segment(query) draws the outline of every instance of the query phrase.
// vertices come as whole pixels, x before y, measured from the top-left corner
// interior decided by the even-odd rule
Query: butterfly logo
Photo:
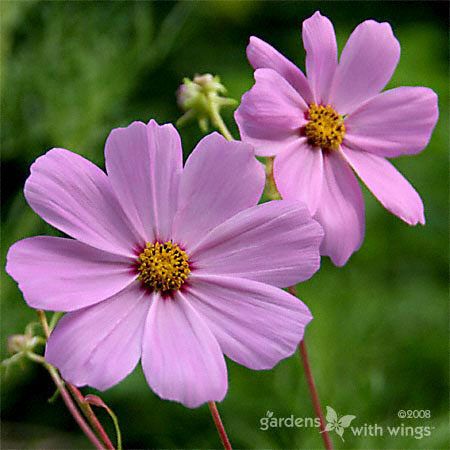
[[[343,442],[344,440],[343,435],[346,427],[347,429],[353,420],[357,417],[353,415],[345,415],[339,418],[335,410],[331,406],[326,406],[326,419],[327,423],[326,427],[324,431],[330,432],[334,430],[341,438]]]

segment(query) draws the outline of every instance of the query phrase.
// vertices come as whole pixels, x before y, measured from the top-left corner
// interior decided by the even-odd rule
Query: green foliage
[[[304,59],[299,33],[301,22],[319,8],[334,21],[341,49],[351,29],[366,18],[391,22],[402,46],[402,60],[389,86],[422,85],[433,88],[440,98],[440,119],[428,149],[416,157],[399,159],[395,163],[420,192],[426,206],[427,226],[411,228],[386,212],[367,194],[367,234],[362,248],[343,269],[337,269],[324,258],[320,273],[299,287],[299,293],[315,315],[306,338],[322,402],[343,415],[356,415],[350,426],[366,424],[399,425],[398,409],[430,409],[431,419],[404,419],[405,425],[433,425],[432,436],[419,440],[412,437],[353,437],[346,428],[344,442],[334,433],[334,444],[340,448],[448,448],[448,389],[447,216],[448,80],[447,13],[444,2],[88,2],[1,2],[2,45],[1,50],[1,141],[3,168],[2,265],[9,245],[26,236],[56,233],[27,207],[21,191],[32,161],[51,147],[70,148],[103,166],[103,145],[109,130],[135,120],[175,122],[181,113],[176,106],[175,92],[184,77],[207,72],[220,75],[232,98],[239,98],[252,84],[252,72],[244,52],[250,35],[262,37],[302,66]],[[316,429],[286,428],[260,429],[260,419],[270,410],[277,416],[313,417],[304,377],[296,355],[269,372],[252,372],[229,361],[229,394],[219,407],[234,446],[244,448],[320,448],[322,439]],[[208,448],[220,446],[206,406],[195,411],[157,398],[147,386],[140,368],[127,379],[101,396],[119,416],[125,448]],[[23,369],[17,366],[3,382],[2,417],[5,422],[3,444],[15,448],[78,448],[86,444],[59,400],[52,404],[45,403],[54,391],[50,381],[39,368],[28,365]],[[2,271],[2,357],[6,356],[6,336],[20,332],[36,316],[25,304],[15,283]],[[186,155],[202,135],[195,125],[181,130]],[[236,130],[229,112],[224,117],[236,137]]]

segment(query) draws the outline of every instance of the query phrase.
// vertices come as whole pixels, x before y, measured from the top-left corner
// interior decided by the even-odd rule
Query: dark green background
[[[353,437],[347,430],[344,443],[332,433],[336,447],[351,449],[395,448],[448,449],[448,305],[447,301],[448,89],[448,2],[76,2],[2,1],[1,6],[2,43],[1,50],[2,244],[2,265],[9,245],[26,236],[54,233],[26,204],[21,191],[32,161],[51,147],[63,147],[77,152],[103,166],[103,145],[110,130],[138,119],[172,123],[179,117],[174,94],[183,77],[206,71],[220,75],[231,96],[238,99],[252,84],[252,72],[244,53],[250,34],[267,40],[303,67],[305,57],[300,38],[301,22],[319,9],[335,23],[340,49],[355,25],[368,18],[390,22],[402,46],[401,62],[389,86],[420,85],[431,87],[439,94],[440,118],[428,149],[416,157],[399,159],[394,162],[420,192],[426,207],[427,226],[411,228],[387,212],[367,194],[367,231],[364,245],[343,269],[334,268],[325,257],[319,274],[299,287],[300,296],[309,306],[316,318],[306,332],[311,361],[323,404],[332,406],[340,414],[357,415],[353,424],[399,425],[398,409],[431,410],[432,419],[404,419],[405,425],[434,427],[430,438]],[[269,409],[276,416],[311,417],[313,413],[299,361],[296,355],[269,372],[254,372],[229,362],[229,394],[219,407],[234,446],[244,448],[320,448],[321,440],[317,430],[288,428],[259,430],[259,420]],[[157,398],[149,389],[139,369],[119,385],[101,395],[119,416],[126,448],[208,448],[220,446],[206,406],[193,410]],[[48,404],[54,389],[45,371],[27,362],[2,379],[3,448],[84,448],[89,446],[60,401]],[[20,331],[36,316],[26,305],[15,283],[2,272],[2,357],[6,356],[6,336]],[[196,125],[180,130],[186,156],[202,136]],[[224,116],[237,136],[231,113]]]

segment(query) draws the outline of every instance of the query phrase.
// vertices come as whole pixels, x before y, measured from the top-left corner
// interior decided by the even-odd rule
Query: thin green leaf
[[[59,396],[60,392],[58,388],[57,388],[54,393],[48,400],[49,403],[54,403]]]

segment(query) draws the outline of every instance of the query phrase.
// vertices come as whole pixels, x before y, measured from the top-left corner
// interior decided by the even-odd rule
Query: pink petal
[[[180,244],[192,246],[213,228],[237,213],[258,203],[264,187],[265,175],[263,166],[256,160],[251,146],[238,141],[229,142],[217,133],[212,133],[201,140],[187,160],[183,173],[180,188],[179,210],[174,220],[174,240]]]
[[[330,86],[337,66],[337,46],[335,34],[333,26],[330,20],[322,15],[317,11],[313,16],[303,22],[302,38],[306,54],[306,69],[309,82],[314,95],[314,101],[319,104],[328,104]]]
[[[25,185],[25,197],[32,208],[47,222],[65,233],[87,244],[102,250],[126,256],[134,257],[133,248],[142,244],[142,239],[129,223],[112,190],[106,174],[89,161],[74,153],[63,149],[52,149],[44,155],[38,158],[31,167],[31,174]]]
[[[71,239],[41,236],[25,239],[15,243],[8,251],[6,270],[18,283],[29,306],[40,309],[58,311],[71,311],[85,307],[105,299],[115,294],[133,282],[136,277],[132,269],[133,260],[96,249]]]
[[[59,322],[48,340],[45,355],[46,360],[58,368],[64,379],[78,386],[88,385],[100,390],[105,390],[118,383],[133,371],[141,355],[142,338],[145,320],[150,304],[150,298],[147,292],[140,287],[140,282],[137,282],[105,301],[84,309],[66,314]]]
[[[315,217],[323,227],[325,235],[321,248],[321,254],[330,257],[335,265],[343,266],[351,255],[355,251],[361,246],[364,236],[365,223],[364,216],[364,204],[361,189],[348,164],[338,152],[332,151],[324,154],[324,179],[321,202],[317,213]]]
[[[271,368],[281,360],[288,357],[294,353],[298,344],[302,340],[305,328],[312,318],[310,311],[300,300],[282,290],[269,285],[249,280],[220,276],[199,276],[193,273],[192,284],[189,289],[189,301],[204,318],[217,339],[224,353],[233,360],[249,368],[259,370]]]
[[[389,81],[398,63],[400,55],[400,46],[392,31],[391,26],[387,23],[379,23],[372,20],[367,20],[356,27],[346,44],[341,56],[339,64],[335,74],[330,95],[330,101],[340,114],[349,114],[363,102],[378,94]]]
[[[321,197],[323,178],[323,159],[321,149],[311,147],[307,142],[306,138],[302,138],[297,145],[293,145],[288,149],[277,156],[274,161],[273,169],[275,182],[282,198],[289,200],[298,200],[304,202],[308,207],[312,215],[316,213]]]
[[[106,168],[114,190],[123,208],[132,222],[144,237],[148,243],[158,239],[164,241],[170,238],[172,223],[177,206],[179,181],[182,173],[182,149],[179,135],[175,128],[170,124],[160,126],[152,119],[147,126],[141,122],[135,122],[126,128],[119,128],[112,131],[106,143],[105,152]]]
[[[308,279],[319,269],[320,263],[319,247],[324,233],[319,224],[313,220],[306,206],[297,202],[273,201],[244,210],[212,230],[190,254],[195,266],[196,273],[220,274],[259,281],[281,287],[286,287]]]
[[[270,45],[257,37],[252,36],[247,47],[247,58],[254,69],[266,68],[275,70],[277,72],[292,85],[293,88],[309,103],[313,101],[313,96],[308,81],[303,73],[299,68]]]
[[[152,389],[163,399],[178,401],[188,407],[193,408],[209,401],[221,401],[225,396],[227,389],[227,371],[224,358],[218,343],[203,319],[197,313],[190,304],[189,300],[179,290],[173,298],[162,298],[155,295],[146,323],[143,345],[142,365],[146,379]]]
[[[395,168],[392,164],[382,157],[367,153],[347,148],[342,149],[348,161],[362,180],[386,209],[410,225],[425,224],[424,209],[422,201],[419,195],[411,185]]]
[[[430,89],[421,87],[401,87],[381,93],[365,103],[350,115],[345,121],[346,131],[344,143],[349,146],[370,152],[379,156],[394,157],[406,154],[415,154],[421,151],[428,143],[438,117],[437,95]]]
[[[270,156],[282,151],[290,144],[297,141],[300,136],[300,128],[306,124],[305,114],[307,106],[304,100],[284,78],[276,72],[270,69],[258,69],[255,73],[255,84],[252,89],[244,94],[240,105],[235,114],[235,118],[239,128],[242,140],[254,146],[256,154],[262,156]]]

